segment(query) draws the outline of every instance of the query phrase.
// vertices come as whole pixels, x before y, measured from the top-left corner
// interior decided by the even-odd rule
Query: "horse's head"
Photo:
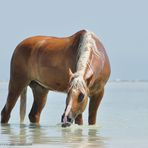
[[[70,69],[69,71],[70,79],[68,93],[67,92],[66,106],[65,111],[62,117],[62,121],[63,123],[62,125],[63,127],[70,126],[70,124],[74,121],[76,117],[84,111],[86,107],[88,99],[88,90],[87,85],[85,81],[82,76],[78,73],[72,73]]]

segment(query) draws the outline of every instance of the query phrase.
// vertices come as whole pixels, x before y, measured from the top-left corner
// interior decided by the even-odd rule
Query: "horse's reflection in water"
[[[11,145],[24,145],[43,144],[50,144],[55,145],[59,144],[64,147],[64,146],[77,147],[86,147],[84,148],[93,147],[99,147],[104,148],[105,146],[105,140],[107,140],[99,135],[99,131],[100,129],[96,127],[87,127],[81,126],[79,127],[75,125],[72,126],[64,129],[59,126],[42,126],[33,124],[27,125],[23,124],[19,125],[7,124],[1,126],[1,134],[3,134],[4,138],[7,139],[7,143]],[[56,131],[59,134],[55,134]],[[51,132],[50,130],[51,128]]]
[[[64,143],[68,144],[67,145],[76,148],[74,147],[79,147],[92,148],[90,147],[104,148],[105,146],[105,144],[106,138],[105,138],[100,135],[99,134],[99,128],[95,127],[88,127],[84,128],[83,126],[79,127],[72,127],[74,126],[71,127],[67,129],[62,129],[62,135]]]
[[[30,124],[29,127],[29,131],[30,135],[29,133],[30,139],[32,144],[47,144],[51,142],[52,142],[50,137],[50,133],[48,128],[51,128],[48,126],[44,126],[46,127],[34,124]]]
[[[3,138],[3,142],[4,144],[13,145],[25,145],[29,144],[29,141],[27,139],[27,126],[20,124],[22,125],[7,124],[2,124],[1,127],[1,135],[2,133],[4,140]],[[6,138],[6,143],[5,141]]]

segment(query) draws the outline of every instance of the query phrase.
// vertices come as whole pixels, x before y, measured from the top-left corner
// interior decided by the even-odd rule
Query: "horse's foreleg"
[[[96,120],[97,110],[99,106],[102,99],[104,93],[104,89],[103,89],[98,93],[96,94],[91,96],[90,98],[89,107],[89,118],[88,119],[89,125],[92,125],[96,123]]]
[[[83,125],[83,121],[82,114],[80,114],[76,117],[75,122],[75,124],[82,125]]]
[[[33,92],[34,100],[31,111],[30,110],[29,116],[30,122],[35,123],[39,123],[40,119],[40,116],[41,112],[45,105],[47,98],[48,90],[37,84],[33,84],[32,88],[31,86]]]

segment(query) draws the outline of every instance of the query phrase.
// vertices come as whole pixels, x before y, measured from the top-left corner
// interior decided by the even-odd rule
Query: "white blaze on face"
[[[70,97],[70,100],[66,109],[63,121],[65,124],[67,122],[67,118],[70,112],[72,107],[73,99],[74,98]]]

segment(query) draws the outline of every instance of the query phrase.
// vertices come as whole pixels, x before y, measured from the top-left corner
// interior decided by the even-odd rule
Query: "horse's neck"
[[[79,74],[84,76],[86,68],[87,68],[87,63],[88,63],[91,52],[91,49],[94,43],[93,44],[94,40],[93,41],[92,36],[91,32],[86,31],[86,33],[81,37],[78,49],[77,57],[78,59],[77,61],[76,72],[79,73]]]

